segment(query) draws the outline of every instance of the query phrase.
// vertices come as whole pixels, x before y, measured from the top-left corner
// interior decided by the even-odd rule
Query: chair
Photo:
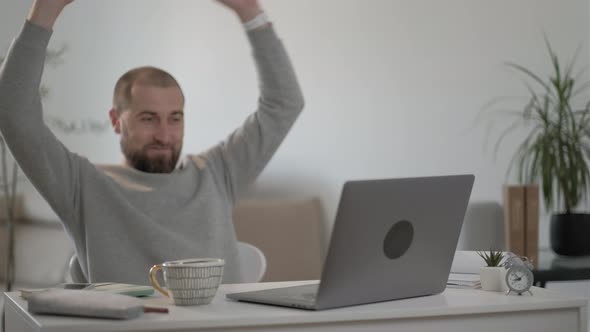
[[[458,250],[488,250],[492,248],[499,250],[506,250],[503,208],[498,202],[492,201],[480,201],[469,204],[466,212],[462,229],[458,244]]]
[[[84,274],[78,261],[76,253],[74,253],[71,257],[69,261],[69,269],[70,277],[74,283],[86,283],[88,282]]]
[[[238,242],[238,258],[240,262],[242,282],[247,283],[253,283],[261,281],[266,271],[267,265],[266,257],[260,249],[253,245],[243,242]]]
[[[238,258],[240,261],[242,271],[241,272],[242,282],[249,283],[259,282],[265,274],[267,264],[265,256],[260,249],[250,244],[243,242],[238,242]],[[76,255],[75,252],[71,257],[69,263],[69,272],[73,283],[86,283],[88,282],[81,268]]]

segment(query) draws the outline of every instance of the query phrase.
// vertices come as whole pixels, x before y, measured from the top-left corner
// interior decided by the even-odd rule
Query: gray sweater
[[[16,160],[28,178],[57,214],[74,243],[81,267],[90,282],[114,282],[149,284],[148,271],[152,265],[170,260],[199,257],[218,257],[227,260],[223,283],[240,282],[235,233],[232,218],[232,211],[239,193],[257,178],[286,135],[303,107],[303,98],[290,62],[282,44],[271,27],[255,30],[248,33],[258,71],[261,94],[256,112],[250,115],[243,124],[220,143],[203,153],[184,157],[180,166],[170,174],[149,174],[124,166],[99,166],[70,151],[56,138],[43,121],[39,90],[46,52],[51,32],[28,22],[11,46],[0,73],[0,130]]]

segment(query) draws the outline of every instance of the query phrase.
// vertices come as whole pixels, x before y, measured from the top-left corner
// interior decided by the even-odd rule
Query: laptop
[[[346,182],[343,187],[329,246],[319,283],[299,286],[226,294],[227,298],[242,301],[312,310],[320,310],[438,294],[445,289],[474,180],[474,175],[443,176],[353,181]]]

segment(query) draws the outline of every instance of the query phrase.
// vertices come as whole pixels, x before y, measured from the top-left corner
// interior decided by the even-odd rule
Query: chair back
[[[74,253],[71,257],[69,261],[69,271],[72,282],[77,283],[86,283],[88,282],[82,270],[80,265],[76,254]]]
[[[245,283],[253,283],[260,282],[265,274],[267,265],[266,258],[262,251],[255,246],[244,242],[238,242],[238,256],[241,268],[241,281]]]

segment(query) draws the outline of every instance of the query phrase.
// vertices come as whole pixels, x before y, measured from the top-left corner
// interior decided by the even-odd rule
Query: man
[[[256,0],[217,0],[237,14],[246,28],[259,74],[260,96],[257,111],[223,142],[203,153],[179,159],[184,133],[184,96],[174,77],[159,69],[150,67],[137,68],[123,75],[116,85],[110,117],[115,131],[121,138],[121,148],[125,158],[124,165],[98,166],[67,150],[43,123],[39,89],[46,50],[55,22],[63,9],[74,0],[36,0],[21,32],[12,44],[0,73],[0,129],[22,170],[59,216],[74,243],[81,267],[89,282],[119,282],[149,285],[148,270],[154,264],[169,260],[197,257],[218,257],[226,259],[224,282],[240,282],[235,233],[232,221],[232,211],[239,193],[256,179],[284,138],[303,107],[303,98],[286,52]]]

